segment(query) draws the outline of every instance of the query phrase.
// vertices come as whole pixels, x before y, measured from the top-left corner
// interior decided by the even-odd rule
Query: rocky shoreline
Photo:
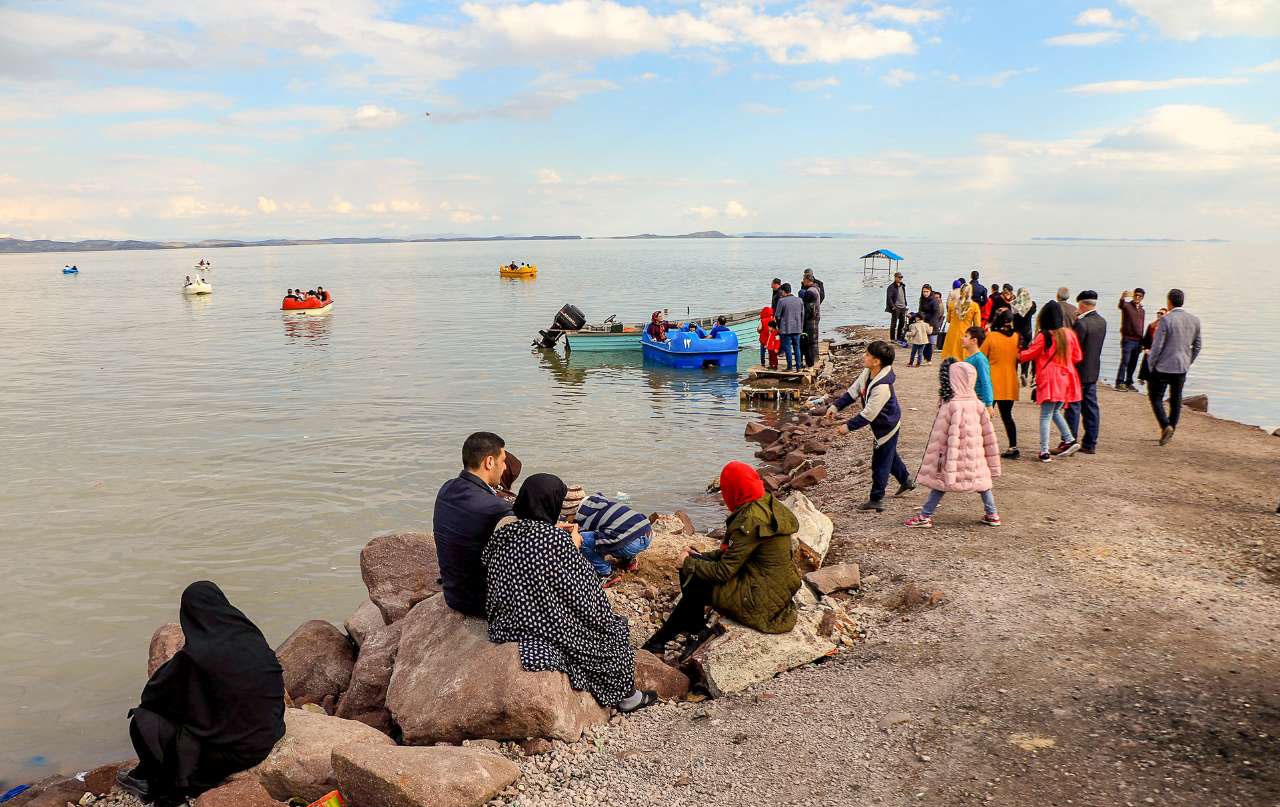
[[[1102,464],[1064,463],[1053,477],[1029,462],[1009,469],[997,490],[1011,526],[999,531],[941,524],[921,542],[918,532],[900,530],[901,513],[875,518],[850,512],[867,488],[867,450],[861,435],[838,438],[804,409],[747,426],[771,489],[792,496],[792,508],[817,514],[794,555],[807,572],[799,642],[763,643],[731,625],[684,669],[641,653],[636,674],[669,700],[630,717],[611,717],[558,682],[533,688],[549,707],[507,723],[510,701],[490,698],[495,686],[511,690],[518,678],[560,675],[519,671],[472,626],[433,607],[434,571],[403,559],[421,555],[422,534],[379,536],[362,553],[361,570],[371,598],[339,628],[327,623],[306,622],[279,647],[295,709],[288,709],[289,734],[265,764],[196,804],[266,807],[338,784],[358,807],[368,804],[489,804],[505,807],[563,804],[841,804],[852,798],[898,804],[1009,803],[1077,803],[1254,804],[1280,792],[1276,770],[1244,764],[1280,750],[1280,697],[1184,661],[1180,678],[1140,685],[1170,704],[1195,687],[1237,692],[1262,709],[1230,717],[1258,738],[1224,753],[1204,738],[1168,759],[1147,740],[1191,719],[1215,726],[1213,714],[1155,705],[1123,727],[1079,711],[1082,670],[1102,692],[1133,677],[1129,657],[1165,635],[1116,608],[1136,598],[1173,613],[1187,594],[1216,603],[1216,614],[1187,616],[1197,630],[1274,631],[1280,548],[1273,528],[1233,517],[1218,494],[1186,516],[1164,512],[1154,530],[1130,507],[1128,532],[1145,543],[1122,555],[1094,545],[1122,540],[1097,530],[1077,539],[1043,511],[1063,507],[1064,483],[1097,501],[1123,486]],[[715,541],[679,514],[655,517],[655,540],[636,575],[609,591],[616,608],[630,619],[636,645],[670,609],[676,589],[675,560],[686,544]],[[1238,440],[1240,473],[1255,475],[1276,452],[1255,429],[1206,418],[1180,431],[1179,439],[1201,453],[1223,430]],[[1159,769],[1115,775],[1091,755],[1093,747],[1113,748],[1117,759],[1147,756],[1200,779],[1211,798],[1160,783]],[[836,348],[814,396],[840,391],[850,383],[871,330],[854,328]],[[927,427],[936,373],[900,374],[908,445]],[[1234,643],[1234,673],[1274,674],[1279,669],[1273,638]],[[1145,575],[1153,566],[1168,578],[1155,589],[1132,575],[1115,591],[1104,572],[1131,554]],[[65,779],[23,802],[43,807],[86,802],[89,776],[78,794]],[[462,673],[490,682],[466,690],[467,709],[451,711],[432,696]],[[1206,562],[1188,561],[1185,546],[1211,540],[1202,530],[1235,536],[1235,546]],[[1141,412],[1137,396],[1107,392],[1103,414]],[[1205,493],[1190,476],[1170,479],[1170,502]],[[1230,567],[1233,580],[1258,579],[1261,588],[1210,585],[1216,564]],[[1108,625],[1070,651],[1075,625],[1097,618]],[[153,662],[176,649],[172,628],[162,628],[153,642]],[[1177,638],[1160,646],[1166,659],[1178,658],[1196,642]],[[449,776],[416,776],[388,791],[397,770],[442,771]],[[1051,673],[1036,670],[1065,653],[1084,661]],[[447,659],[475,652],[486,669],[468,670]],[[1030,641],[1054,648],[1029,656],[1011,649]],[[96,800],[100,804],[136,805],[118,793]],[[467,647],[467,653],[430,653],[430,647]],[[973,739],[1003,730],[999,746]],[[1045,587],[1058,592],[1056,602],[1035,597]],[[1033,716],[1052,707],[1056,724]],[[1080,594],[1068,586],[1078,575],[1086,581]],[[1148,460],[1113,460],[1120,469]],[[368,746],[351,760],[345,748]],[[1104,474],[1093,494],[1090,474]],[[907,513],[918,501],[893,503]]]

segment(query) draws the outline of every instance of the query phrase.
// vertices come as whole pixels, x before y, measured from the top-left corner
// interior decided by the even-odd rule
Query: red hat
[[[745,463],[734,461],[726,464],[722,470],[720,477],[721,492],[724,503],[730,510],[735,511],[740,507],[764,496],[765,491],[763,482],[756,471]]]

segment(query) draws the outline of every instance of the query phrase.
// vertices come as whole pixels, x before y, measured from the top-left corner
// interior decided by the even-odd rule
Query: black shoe
[[[869,511],[873,510],[877,512],[884,512],[884,506],[882,500],[870,499],[858,506],[857,509],[861,511]]]
[[[1092,455],[1096,454],[1096,448],[1083,447],[1079,449],[1079,453],[1083,454]]]
[[[121,789],[145,802],[150,802],[156,797],[151,784],[146,780],[132,776],[130,772],[120,769],[116,776],[116,783]]]
[[[1000,455],[1004,459],[1016,460],[1020,458],[1020,453],[1019,449],[1015,447],[1011,447]]]
[[[658,641],[656,636],[642,644],[641,649],[661,658],[665,651],[666,641]]]
[[[910,479],[906,482],[902,483],[893,496],[897,497],[916,489],[917,485],[914,479]]]

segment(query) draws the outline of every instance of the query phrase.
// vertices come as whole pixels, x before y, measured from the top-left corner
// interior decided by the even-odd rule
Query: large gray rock
[[[796,627],[786,634],[765,634],[728,619],[721,619],[726,632],[708,641],[695,651],[691,660],[699,670],[709,692],[716,697],[741,691],[755,684],[767,681],[777,674],[803,665],[836,652],[836,645],[820,633],[823,618],[829,609],[810,608],[799,611]]]
[[[148,679],[179,650],[185,646],[185,638],[181,626],[177,623],[166,623],[158,628],[153,634],[149,644],[147,674]]]
[[[276,654],[283,668],[286,691],[296,705],[301,706],[309,703],[324,704],[327,697],[331,707],[349,684],[354,663],[354,648],[348,637],[330,623],[322,620],[311,620],[300,626],[276,649]]]
[[[426,745],[438,742],[456,743],[466,739],[519,740],[534,736],[576,741],[587,727],[605,722],[609,714],[587,693],[573,690],[563,672],[524,672],[519,660],[518,644],[490,644],[485,620],[466,616],[449,608],[439,595],[416,605],[403,622],[401,638],[386,703],[407,744]]]
[[[367,637],[354,666],[349,685],[339,701],[335,713],[337,717],[357,720],[388,734],[392,733],[393,723],[385,702],[402,631],[402,621],[384,627]]]
[[[388,625],[404,617],[414,605],[440,591],[440,573],[433,536],[429,533],[401,532],[374,537],[362,550],[360,557],[361,574],[371,599],[381,611]]]
[[[310,803],[337,787],[331,759],[334,748],[358,743],[393,746],[394,742],[384,734],[360,722],[317,714],[301,709],[286,709],[285,714],[286,733],[276,744],[268,757],[253,770],[261,783],[273,798],[284,802],[297,795]]]
[[[379,630],[387,624],[380,610],[371,600],[367,599],[344,621],[344,628],[354,644],[358,649],[362,646],[367,636]]]
[[[815,570],[821,567],[830,546],[834,528],[832,520],[818,509],[803,493],[794,492],[782,501],[796,516],[801,527],[793,536],[793,556],[802,573]]]
[[[333,766],[340,790],[349,807],[479,807],[520,777],[519,767],[501,755],[482,749],[446,746],[436,747],[390,747],[353,744],[333,751]]]

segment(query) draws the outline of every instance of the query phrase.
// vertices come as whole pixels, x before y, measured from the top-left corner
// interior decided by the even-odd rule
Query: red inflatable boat
[[[326,292],[326,298],[322,301],[313,297],[301,301],[290,298],[284,298],[282,302],[281,311],[316,311],[326,309],[333,304],[333,297]]]

